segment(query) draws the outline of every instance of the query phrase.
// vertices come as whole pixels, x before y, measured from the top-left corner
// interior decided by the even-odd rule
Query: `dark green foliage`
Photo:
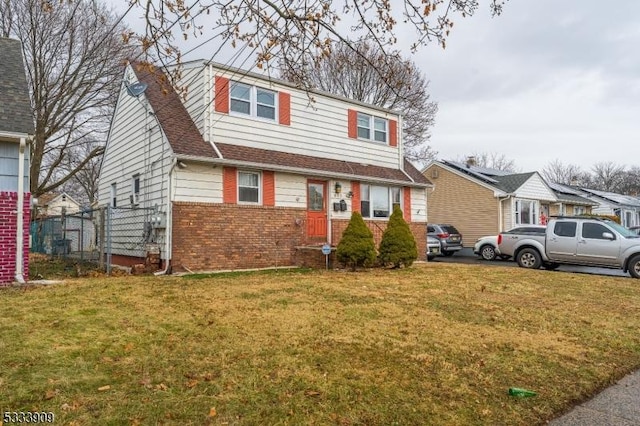
[[[403,265],[406,267],[411,266],[418,256],[416,242],[414,237],[407,223],[404,219],[400,207],[396,205],[390,219],[387,227],[383,234],[379,249],[379,259],[382,265],[390,265],[397,268]]]
[[[376,256],[376,251],[372,233],[366,225],[360,213],[358,212],[353,212],[349,223],[343,234],[336,251],[337,260],[343,264],[351,267],[354,272],[357,266],[369,266],[374,263]]]

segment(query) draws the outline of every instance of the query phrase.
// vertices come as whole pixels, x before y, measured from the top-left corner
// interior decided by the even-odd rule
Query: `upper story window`
[[[397,187],[378,186],[365,184],[362,184],[360,189],[361,203],[361,213],[363,217],[384,218],[388,218],[391,214],[395,205],[399,205],[401,208],[401,189]]]
[[[357,114],[357,134],[358,138],[372,140],[386,144],[388,141],[388,120],[359,112]]]
[[[232,82],[230,89],[230,111],[235,113],[262,118],[269,120],[276,120],[276,92],[271,91],[237,82]]]
[[[238,202],[245,203],[259,203],[260,197],[260,175],[258,172],[238,171]]]

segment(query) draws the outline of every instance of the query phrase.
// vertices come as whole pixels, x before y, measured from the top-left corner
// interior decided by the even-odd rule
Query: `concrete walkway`
[[[550,426],[582,426],[586,425],[593,426],[640,426],[640,371],[636,371],[622,379],[614,385],[608,388],[588,401],[576,407],[566,414],[550,422]]]

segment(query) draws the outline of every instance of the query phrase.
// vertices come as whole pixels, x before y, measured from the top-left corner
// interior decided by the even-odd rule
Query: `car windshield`
[[[624,237],[627,238],[639,238],[640,236],[627,228],[613,221],[605,221],[605,223],[616,231]]]
[[[451,225],[443,225],[442,228],[444,232],[451,234],[459,234],[458,230],[453,226]]]

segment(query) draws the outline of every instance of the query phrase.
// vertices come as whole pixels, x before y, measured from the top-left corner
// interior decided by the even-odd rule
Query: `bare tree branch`
[[[103,148],[99,147],[86,151],[77,148],[87,143],[87,138],[104,143],[121,81],[124,61],[135,50],[123,41],[122,34],[127,32],[113,12],[102,4],[87,0],[80,0],[53,4],[36,0],[4,0],[0,18],[1,32],[21,39],[26,60],[27,75],[34,111],[35,137],[31,147],[30,185],[34,196],[54,190],[67,182],[94,157],[102,155]],[[62,167],[72,161],[77,167]],[[89,156],[84,158],[74,158],[79,155]]]
[[[403,114],[405,153],[410,160],[421,163],[426,163],[437,155],[428,144],[430,127],[434,125],[437,103],[431,102],[428,92],[428,82],[415,64],[411,61],[402,59],[399,52],[384,53],[378,46],[365,41],[350,43],[340,43],[335,46],[330,54],[312,58],[312,62],[307,64],[302,68],[291,68],[288,64],[283,62],[280,71],[283,78],[298,84],[305,80],[310,87],[381,107],[399,111]]]

